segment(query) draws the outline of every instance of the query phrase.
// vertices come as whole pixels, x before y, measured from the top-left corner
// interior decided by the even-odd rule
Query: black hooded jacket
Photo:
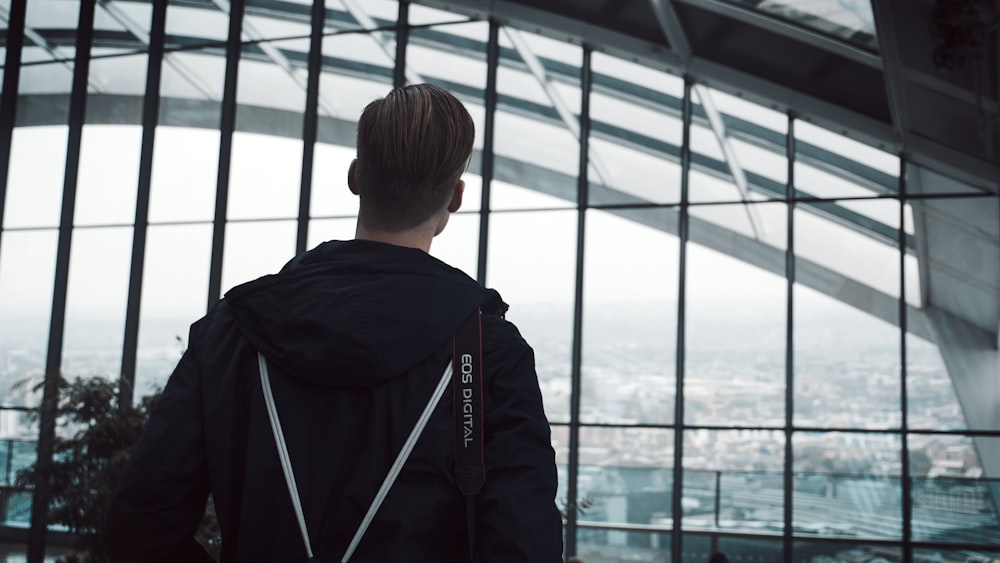
[[[114,496],[108,522],[108,546],[112,562],[193,562],[210,560],[192,537],[211,492],[223,535],[223,562],[306,562],[306,553],[282,474],[263,399],[256,354],[259,349],[269,363],[272,386],[315,555],[326,563],[340,560],[391,465],[451,359],[451,336],[477,306],[483,306],[486,482],[476,499],[476,549],[480,562],[561,562],[561,520],[555,504],[556,468],[530,347],[502,316],[506,307],[497,293],[419,250],[368,241],[333,241],[296,258],[280,272],[233,288],[211,312],[192,326],[187,349],[168,382]],[[353,562],[467,562],[465,502],[455,483],[454,452],[455,429],[450,393],[446,393],[352,558]]]

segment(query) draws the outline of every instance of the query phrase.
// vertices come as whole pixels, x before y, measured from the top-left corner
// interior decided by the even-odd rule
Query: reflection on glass
[[[793,23],[822,32],[870,51],[877,52],[879,48],[877,39],[875,21],[870,0],[846,0],[834,3],[803,0],[770,0],[762,2],[758,0],[725,0],[730,3],[746,5],[756,10]]]
[[[631,428],[605,428],[581,427],[580,432],[580,462],[578,478],[578,495],[590,505],[577,517],[584,522],[594,522],[670,526],[673,453],[673,431],[665,429]],[[624,532],[608,532],[608,542],[624,545]],[[616,542],[612,538],[623,538]]]
[[[150,223],[184,221],[211,221],[214,215],[220,134],[217,130],[158,126],[156,132],[153,157],[149,211]]]
[[[120,374],[126,302],[128,291],[133,234],[132,227],[80,229],[74,230],[71,250],[63,353],[61,370],[64,377],[70,380],[77,377],[106,376],[115,378]]]
[[[496,289],[510,306],[507,316],[518,328],[535,353],[535,361],[547,416],[552,423],[569,421],[571,340],[572,334],[577,214],[573,211],[546,212],[496,213],[490,219],[487,276],[487,286]]]
[[[223,257],[222,280],[222,294],[237,285],[277,271],[295,255],[296,221],[268,221],[266,222],[238,222],[230,223],[226,226],[225,249]]]
[[[779,533],[783,530],[784,498],[783,486],[784,434],[779,431],[751,430],[728,431],[686,430],[684,437],[684,476],[682,505],[684,509],[683,525],[685,529],[703,529]]]
[[[642,423],[671,424],[673,420],[675,389],[676,301],[679,260],[679,246],[677,237],[639,223],[645,221],[654,224],[658,211],[628,210],[629,219],[600,211],[590,211],[587,216],[584,298],[584,323],[581,407],[581,420],[587,422]]]
[[[898,428],[901,423],[900,386],[900,333],[897,327],[805,287],[797,283],[794,289],[794,421],[797,426],[839,428]]]
[[[302,140],[247,133],[234,133],[232,141],[232,158],[230,166],[229,193],[227,218],[231,220],[274,218],[292,218],[297,216],[299,203],[302,156]]]
[[[144,267],[135,384],[133,398],[137,403],[145,395],[164,385],[186,346],[189,325],[205,313],[207,295],[212,233],[212,225],[152,226],[148,228]]]
[[[699,425],[745,425],[779,427],[784,425],[785,411],[786,280],[782,277],[696,244],[688,244],[686,269],[688,293],[685,334],[686,347],[684,385],[686,423]]]
[[[577,555],[587,563],[617,563],[626,561],[630,563],[665,563],[669,560],[671,548],[671,538],[669,529],[658,533],[621,531],[590,526],[580,526],[577,530]],[[685,553],[687,553],[687,540],[685,539]]]
[[[12,138],[3,225],[5,229],[24,227],[58,227],[61,212],[68,129],[65,125],[43,127],[14,127]]]
[[[941,543],[1000,545],[1000,522],[997,499],[1000,494],[1000,480],[986,473],[980,463],[979,451],[987,458],[1000,448],[1000,437],[929,434],[909,436],[911,468],[913,478],[911,491],[913,540]]]
[[[898,540],[902,537],[900,436],[890,434],[814,433],[800,433],[793,434],[793,532],[798,535],[854,537],[868,537]]]
[[[874,560],[895,563],[899,563],[906,560],[901,546],[885,545],[867,545],[862,542],[840,542],[832,543],[798,541],[793,544],[793,561],[805,563],[827,563],[831,561],[869,561]]]
[[[83,130],[77,184],[77,192],[74,225],[129,224],[134,222],[141,145],[142,129],[137,126],[112,126],[86,125]]]
[[[0,404],[16,406],[37,406],[41,399],[41,392],[35,390],[35,384],[41,382],[45,371],[57,246],[57,232],[53,230],[19,232],[5,231],[2,236],[2,250],[0,254],[0,362]],[[16,417],[13,422],[20,422],[7,432],[14,435],[25,434],[25,421]],[[14,383],[27,380],[28,384],[14,388]]]

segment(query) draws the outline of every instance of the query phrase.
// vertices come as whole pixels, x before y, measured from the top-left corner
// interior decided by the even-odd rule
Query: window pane
[[[596,82],[590,98],[591,132],[589,154],[591,169],[589,179],[593,185],[590,202],[594,204],[646,201],[661,203],[677,203],[680,198],[679,148],[682,142],[682,124],[679,113],[679,97],[683,92],[683,84],[678,78],[614,57],[595,52],[591,61]]]
[[[807,563],[826,563],[832,561],[864,561],[877,560],[891,562],[900,562],[905,560],[901,546],[885,545],[866,545],[862,542],[812,542],[798,541],[793,544],[793,561]]]
[[[359,198],[349,190],[347,182],[348,171],[351,161],[356,157],[356,150],[352,147],[337,146],[318,142],[314,147],[314,162],[311,192],[310,213],[312,217],[357,216],[359,205]]]
[[[101,53],[92,51],[93,58],[90,64],[90,83],[100,85],[101,90],[97,92],[91,91],[87,101],[86,114],[86,123],[99,124],[142,123],[143,98],[146,88],[148,54],[121,55],[121,50],[115,49],[111,54],[116,56],[98,57]]]
[[[794,422],[796,426],[839,428],[899,428],[901,421],[900,390],[900,331],[896,326],[809,289],[797,283],[794,289]]]
[[[734,563],[777,562],[783,560],[783,545],[780,537],[769,539],[753,539],[745,537],[735,537],[695,534],[684,534],[683,543],[683,555],[682,562],[687,563],[708,563],[712,555],[716,553],[721,553],[727,556],[729,561]]]
[[[433,239],[430,254],[451,266],[460,269],[472,278],[476,278],[478,265],[479,237],[479,214],[457,213],[452,215],[444,232]]]
[[[101,375],[116,378],[120,375],[124,332],[125,311],[128,292],[133,236],[133,228],[74,229],[70,262],[62,369],[63,376],[68,379]]]
[[[58,234],[55,230],[44,231],[4,232],[0,257],[0,350],[5,362],[0,374],[0,398],[5,405],[18,406],[37,406],[41,400],[41,392],[34,390],[35,384],[40,383],[45,373]],[[15,389],[13,385],[21,381],[28,383]],[[14,433],[21,433],[22,426]]]
[[[739,425],[779,427],[784,425],[785,409],[786,300],[787,282],[783,277],[742,261],[742,256],[731,257],[696,244],[688,244],[687,249],[687,296],[685,340],[686,346],[684,385],[686,423],[700,425]]]
[[[156,132],[153,155],[149,215],[150,223],[182,221],[211,221],[214,217],[220,133],[216,130],[158,126]]]
[[[808,160],[816,159],[819,166],[826,166],[839,172],[851,170],[848,161],[859,164],[870,171],[880,173],[886,177],[896,178],[899,172],[899,158],[892,154],[802,120],[796,120],[794,128],[798,152],[797,158]],[[894,183],[890,183],[882,188],[888,191],[896,191],[897,187]],[[822,152],[816,152],[815,148],[822,148]]]
[[[987,479],[977,451],[987,456],[1000,449],[1000,437],[949,435],[910,435],[909,440],[910,469],[913,479],[911,494],[913,539],[919,541],[967,544],[987,544],[1000,545],[996,496],[1000,491],[1000,479]]]
[[[908,425],[910,429],[948,430],[967,429],[968,425],[956,394],[954,386],[937,346],[911,334],[907,334],[907,391]]]
[[[793,498],[793,531],[797,535],[882,538],[896,540],[902,537],[900,461],[901,441],[897,434],[800,433],[793,434],[794,467]]]
[[[142,128],[137,126],[112,126],[86,125],[83,131],[77,185],[77,192],[74,225],[127,224],[134,223],[141,146]]]
[[[226,226],[225,249],[223,260],[222,283],[223,294],[234,286],[277,271],[295,255],[296,221],[270,221],[268,222],[238,222],[230,223]]]
[[[299,206],[302,154],[302,141],[283,137],[245,133],[235,133],[233,137],[232,156],[230,167],[229,194],[227,218],[231,220],[273,218],[293,218],[297,216]]]
[[[800,204],[795,211],[795,247],[797,256],[841,274],[892,297],[900,296],[900,284],[898,238],[899,203],[892,200],[855,201],[850,206],[843,202],[831,202]],[[887,217],[895,217],[895,224],[888,224],[879,219]]]
[[[13,131],[4,215],[4,229],[23,227],[58,227],[61,213],[68,129],[65,125],[45,127],[15,127]]]
[[[498,106],[495,120],[496,178],[551,194],[560,182],[541,176],[546,172],[554,172],[574,179],[578,175],[579,139],[570,128],[579,125],[580,89],[578,75],[561,76],[559,82],[543,79],[548,89],[532,73],[501,64],[497,74]],[[518,65],[523,63],[523,57],[538,57],[542,64],[552,64],[550,58],[557,57],[578,68],[582,61],[582,51],[578,47],[531,34],[505,28],[500,33],[501,46],[512,50],[517,45],[523,49],[516,60]],[[507,186],[498,183],[493,186],[491,206],[495,209],[528,207],[508,199],[504,192]],[[538,166],[542,171],[516,174],[515,169],[525,166],[521,163]],[[557,106],[566,108],[571,125],[567,125],[557,110]],[[520,41],[516,45],[512,37]]]
[[[319,101],[320,116],[340,118],[355,124],[363,109],[373,100],[385,96],[392,88],[394,60],[382,47],[376,37],[370,34],[347,33],[327,36],[323,40],[323,72],[320,78]],[[352,126],[351,130],[343,131],[344,139],[321,139],[331,143],[353,146],[355,130]],[[320,131],[322,136],[324,123],[320,121]]]
[[[308,57],[309,39],[283,41],[266,41],[244,46],[239,63],[237,94],[237,129],[242,130],[258,130],[265,126],[275,127],[287,120],[287,127],[294,127],[301,132],[301,113],[305,106],[307,73],[305,69],[293,67],[293,60]],[[259,108],[272,108],[294,112],[290,115],[268,113],[269,124],[263,125],[258,123]]]
[[[567,422],[569,418],[571,345],[572,339],[577,214],[572,211],[552,211],[548,212],[496,213],[490,218],[487,278],[487,286],[497,289],[510,307],[507,318],[517,325],[523,336],[535,352],[535,361],[547,416],[551,422]]]
[[[688,529],[781,533],[784,528],[784,493],[783,478],[785,438],[781,431],[747,430],[730,431],[686,430],[684,436],[683,528]]]
[[[189,325],[203,315],[206,309],[212,232],[212,225],[152,226],[148,229],[144,267],[134,399],[137,403],[144,396],[163,386],[186,347]]]
[[[584,522],[655,525],[670,526],[673,453],[673,431],[665,429],[625,428],[604,428],[582,427],[580,431],[580,463],[578,479],[578,493],[590,505],[577,517]],[[612,544],[625,545],[624,539],[616,540],[611,538],[624,538],[624,532],[608,532],[609,540]]]
[[[584,326],[581,410],[581,420],[587,422],[640,423],[670,424],[674,422],[676,323],[676,303],[679,257],[678,239],[671,233],[666,233],[645,225],[656,225],[663,210],[627,210],[625,218],[599,211],[588,211],[585,265]]]
[[[354,239],[356,224],[356,218],[348,218],[344,219],[315,219],[310,221],[309,227],[307,249],[312,249],[325,241],[334,240],[350,240]]]
[[[669,560],[671,548],[671,538],[669,529],[656,533],[626,531],[587,526],[577,528],[577,553],[585,563],[665,563]],[[687,544],[684,551],[687,552]]]

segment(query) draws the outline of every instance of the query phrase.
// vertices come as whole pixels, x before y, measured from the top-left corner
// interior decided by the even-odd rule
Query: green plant
[[[58,425],[50,476],[50,499],[49,522],[66,526],[80,537],[81,561],[105,562],[103,528],[111,495],[159,396],[159,392],[143,398],[138,406],[122,409],[118,407],[119,383],[103,377],[75,378],[71,383],[62,378],[59,384]],[[199,539],[216,557],[221,544],[213,506],[210,502],[199,531]],[[37,468],[33,465],[18,472],[15,484],[22,487],[33,487],[37,479]]]

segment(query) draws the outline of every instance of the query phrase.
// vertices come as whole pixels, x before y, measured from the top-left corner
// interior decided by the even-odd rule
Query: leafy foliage
[[[159,392],[143,398],[138,406],[120,409],[118,405],[119,383],[103,377],[77,378],[71,382],[61,379],[59,384],[58,425],[50,476],[50,522],[67,526],[71,531],[79,535],[83,561],[99,562],[105,560],[103,528],[111,496],[159,396]],[[217,556],[220,543],[214,508],[211,503],[199,531],[199,536],[205,546]],[[33,487],[37,479],[37,467],[33,465],[18,472],[15,484],[22,487]]]

